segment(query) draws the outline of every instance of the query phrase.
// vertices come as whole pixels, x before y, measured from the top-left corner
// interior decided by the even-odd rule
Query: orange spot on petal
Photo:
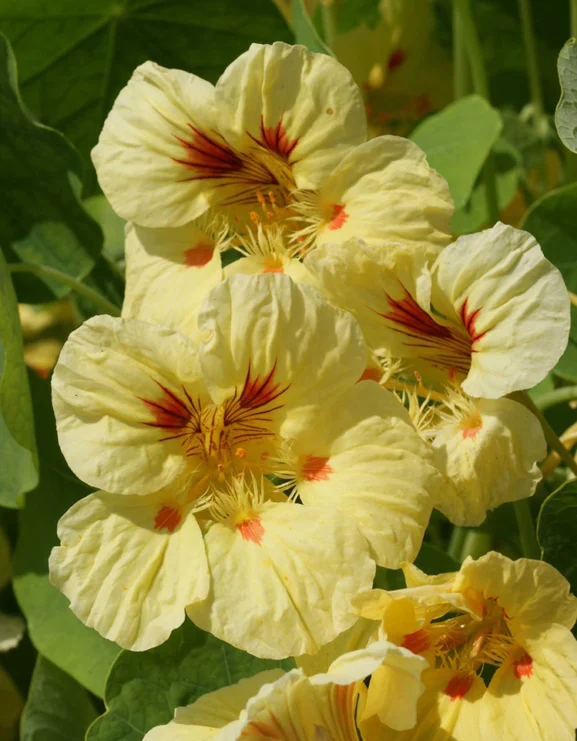
[[[181,511],[175,507],[166,505],[162,505],[159,509],[155,519],[154,529],[159,531],[165,529],[166,529],[172,534],[181,522],[182,518]]]
[[[465,675],[461,674],[456,674],[449,682],[444,690],[444,694],[450,697],[452,701],[464,698],[470,689],[473,683],[474,675],[468,674]]]
[[[197,268],[202,267],[209,263],[213,256],[214,251],[214,247],[210,244],[199,242],[195,247],[185,250],[184,255],[185,263],[186,267],[195,267]]]
[[[261,545],[261,541],[265,531],[260,519],[258,518],[252,518],[254,519],[245,520],[237,525],[236,527],[245,541],[251,541],[257,545]]]
[[[411,651],[416,654],[419,654],[427,650],[431,645],[426,631],[422,630],[418,630],[405,636],[401,646]]]
[[[377,381],[375,382],[380,382],[381,378],[383,374],[381,370],[377,368],[366,368],[359,379],[359,381],[368,380]]]
[[[393,51],[389,56],[387,64],[388,71],[393,71],[402,65],[405,61],[407,57],[407,54],[404,50],[399,48]]]
[[[531,657],[528,653],[525,653],[520,659],[514,662],[514,671],[515,675],[519,680],[523,677],[531,678],[533,671],[533,661]]]
[[[347,220],[349,216],[345,210],[345,206],[341,204],[332,204],[331,217],[328,226],[329,230],[336,230],[340,229],[344,225]]]
[[[462,435],[464,439],[474,439],[479,431],[482,429],[482,423],[474,427],[462,429]]]
[[[284,268],[281,266],[272,266],[270,267],[266,267],[263,272],[263,273],[267,274],[268,273],[275,273],[280,274],[284,273]]]
[[[302,474],[305,479],[309,481],[316,481],[327,480],[334,471],[328,463],[329,457],[316,457],[309,454],[306,459],[302,468]]]

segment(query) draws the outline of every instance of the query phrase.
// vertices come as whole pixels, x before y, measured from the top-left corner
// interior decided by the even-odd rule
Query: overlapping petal
[[[181,508],[173,490],[169,489],[154,494],[142,496],[119,496],[102,492],[92,494],[76,503],[60,520],[57,531],[62,545],[53,549],[50,559],[50,581],[68,597],[72,611],[87,625],[96,629],[101,635],[130,650],[144,650],[163,643],[185,619],[185,608],[192,603],[205,598],[209,587],[209,573],[202,535],[196,519],[185,507]]]

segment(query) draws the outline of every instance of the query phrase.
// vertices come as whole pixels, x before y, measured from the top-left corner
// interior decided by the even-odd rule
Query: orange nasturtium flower
[[[313,652],[355,622],[350,597],[371,585],[376,562],[391,567],[415,557],[431,512],[431,492],[439,481],[429,451],[412,426],[407,412],[394,396],[371,381],[357,382],[366,364],[366,350],[360,329],[351,315],[331,305],[312,287],[295,283],[285,275],[233,276],[213,289],[198,315],[198,341],[180,332],[134,319],[98,316],[85,323],[66,342],[53,378],[53,394],[60,445],[72,469],[81,479],[101,490],[76,503],[59,522],[61,545],[53,551],[50,562],[51,580],[66,594],[80,619],[120,645],[140,651],[163,642],[187,614],[198,626],[258,656],[276,658]]]
[[[458,573],[429,577],[413,566],[404,566],[407,588],[391,592],[375,590],[357,598],[354,603],[365,618],[381,621],[379,635],[426,658],[431,666],[423,674],[425,690],[418,702],[417,725],[411,731],[397,732],[372,720],[371,727],[382,741],[426,741],[449,738],[459,741],[506,739],[513,741],[573,741],[577,725],[577,642],[570,631],[577,619],[577,599],[569,593],[569,583],[548,563],[526,559],[514,561],[492,551],[476,561],[467,558]],[[367,711],[372,712],[381,703],[381,688],[388,688],[391,678],[384,666],[373,675],[367,699]]]

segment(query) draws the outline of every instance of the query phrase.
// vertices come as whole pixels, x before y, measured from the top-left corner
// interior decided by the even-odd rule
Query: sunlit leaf
[[[38,464],[34,431],[34,425],[27,372],[23,356],[23,345],[16,298],[13,289],[7,264],[0,251],[0,505],[8,507],[21,507],[24,503],[24,494],[34,488],[38,482]]]
[[[541,246],[545,255],[562,273],[568,290],[577,294],[577,183],[550,192],[534,203],[525,215],[521,227],[533,234]],[[577,308],[572,305],[572,324],[568,348],[554,370],[555,374],[569,381],[577,382]]]
[[[58,543],[56,525],[59,518],[74,502],[90,493],[90,489],[76,479],[67,466],[58,448],[55,431],[55,423],[50,400],[50,381],[33,379],[32,394],[38,427],[38,444],[41,469],[41,481],[37,489],[29,495],[26,508],[21,511],[19,519],[19,536],[14,557],[14,588],[18,602],[27,620],[30,637],[37,649],[47,658],[98,696],[103,696],[106,676],[120,649],[80,622],[69,608],[68,600],[48,581],[48,558],[52,547]]]
[[[0,106],[2,113],[0,120],[0,187],[2,191],[2,202],[0,206],[0,243],[9,261],[20,261],[51,267],[77,278],[84,278],[93,267],[102,247],[102,235],[99,227],[86,213],[78,199],[79,181],[81,166],[77,152],[60,133],[37,122],[24,105],[18,89],[16,62],[6,37],[0,36]],[[65,295],[70,289],[59,281],[18,276],[16,283],[19,300],[30,303],[39,302]]]
[[[86,730],[95,718],[97,714],[93,704],[86,690],[70,676],[43,657],[38,656],[21,722],[21,741],[84,741]]]
[[[577,153],[577,43],[576,39],[570,39],[560,52],[558,60],[558,71],[561,88],[561,96],[556,110],[555,121],[559,135],[565,146],[573,152]]]
[[[488,155],[502,131],[502,122],[499,112],[490,106],[485,99],[477,95],[470,95],[459,100],[438,113],[429,117],[414,130],[410,138],[425,151],[429,164],[447,180],[457,209],[465,205],[471,196],[474,185]]]
[[[271,668],[291,669],[295,666],[293,660],[273,661],[259,659],[235,648],[202,631],[187,619],[183,626],[173,633],[165,644],[144,653],[123,651],[112,668],[106,687],[107,712],[93,724],[87,735],[87,741],[139,741],[150,728],[171,721],[175,708],[191,703],[200,696]]]
[[[21,69],[22,92],[28,105],[41,120],[63,132],[78,147],[89,167],[89,152],[96,142],[106,116],[116,96],[139,64],[151,59],[165,67],[187,70],[214,83],[226,67],[252,43],[269,43],[279,40],[291,41],[290,31],[272,1],[256,2],[252,0],[212,0],[208,3],[177,0],[84,0],[77,2],[60,0],[0,0],[0,26],[13,44]],[[95,179],[91,168],[89,190],[94,193]]]
[[[540,511],[537,526],[537,533],[542,552],[542,558],[555,567],[567,578],[571,585],[571,591],[577,594],[577,562],[575,550],[575,534],[577,530],[577,481],[569,481],[554,492],[545,500]]]
[[[311,51],[326,54],[332,56],[332,52],[320,37],[307,11],[303,0],[294,0],[292,3],[292,25],[296,42],[305,46]]]

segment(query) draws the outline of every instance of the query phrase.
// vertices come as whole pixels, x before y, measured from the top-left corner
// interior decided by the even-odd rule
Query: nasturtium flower
[[[450,737],[456,741],[475,739],[548,740],[573,741],[577,724],[577,642],[570,631],[577,617],[577,599],[570,594],[568,582],[548,563],[526,559],[513,561],[498,553],[492,552],[475,561],[468,557],[458,573],[429,578],[412,565],[404,568],[408,588],[392,592],[373,591],[354,600],[360,613],[371,619],[381,619],[380,636],[425,657],[431,666],[423,674],[425,690],[418,703],[416,728],[400,733],[382,726],[379,738],[417,741]],[[385,666],[373,675],[368,691],[378,692],[366,704],[378,703],[379,683],[387,687],[390,680]]]
[[[356,315],[371,349],[384,348],[395,356],[412,362],[427,383],[459,381],[464,392],[473,397],[495,399],[514,391],[530,388],[543,379],[565,350],[570,325],[569,298],[560,272],[546,259],[534,238],[526,232],[499,223],[494,227],[480,233],[463,236],[443,250],[429,271],[400,244],[375,246],[352,240],[347,244],[321,247],[312,252],[305,261],[318,278],[328,297]]]
[[[488,511],[502,504],[531,496],[542,477],[537,462],[546,458],[547,446],[540,422],[525,406],[510,399],[473,399],[458,391],[448,391],[446,402],[435,406],[431,424],[425,432],[435,450],[437,466],[445,478],[445,485],[439,488],[434,504],[454,525],[477,526],[483,522]]]
[[[275,658],[313,652],[355,622],[349,598],[372,582],[375,561],[393,567],[417,554],[431,509],[430,491],[439,483],[430,452],[412,426],[407,412],[394,396],[371,381],[357,383],[367,360],[361,330],[351,315],[331,305],[311,286],[297,284],[285,275],[233,276],[213,289],[198,315],[199,342],[179,332],[130,318],[93,317],[68,338],[53,378],[53,394],[60,445],[72,469],[85,482],[102,490],[75,504],[58,524],[62,544],[51,556],[51,579],[71,599],[71,607],[81,619],[121,645],[140,650],[162,642],[184,618],[184,608],[197,625],[258,656]],[[326,482],[332,482],[334,497],[326,497]]]
[[[425,660],[386,641],[379,641],[364,649],[342,655],[332,663],[327,672],[308,677],[298,668],[285,674],[279,670],[267,671],[233,685],[204,695],[191,705],[176,710],[174,720],[167,725],[156,727],[146,734],[144,741],[236,741],[240,739],[276,739],[284,741],[358,741],[357,724],[361,731],[363,741],[378,741],[378,737],[363,731],[365,714],[363,706],[367,692],[364,680],[382,667],[387,667],[395,682],[382,697],[378,711],[391,727],[401,731],[415,725],[417,701],[423,689],[420,677],[427,665]]]
[[[447,184],[427,163],[424,153],[413,143],[396,137],[383,137],[367,142],[367,126],[361,94],[347,69],[329,56],[308,51],[305,47],[276,42],[272,45],[254,44],[227,68],[215,86],[185,71],[165,69],[151,62],[141,65],[118,97],[106,121],[93,157],[101,187],[117,213],[143,227],[178,227],[196,219],[212,207],[226,215],[235,231],[243,231],[265,202],[273,218],[286,220],[293,226],[295,243],[305,250],[318,243],[346,239],[351,233],[368,239],[400,239],[436,255],[449,240],[453,204]]]

